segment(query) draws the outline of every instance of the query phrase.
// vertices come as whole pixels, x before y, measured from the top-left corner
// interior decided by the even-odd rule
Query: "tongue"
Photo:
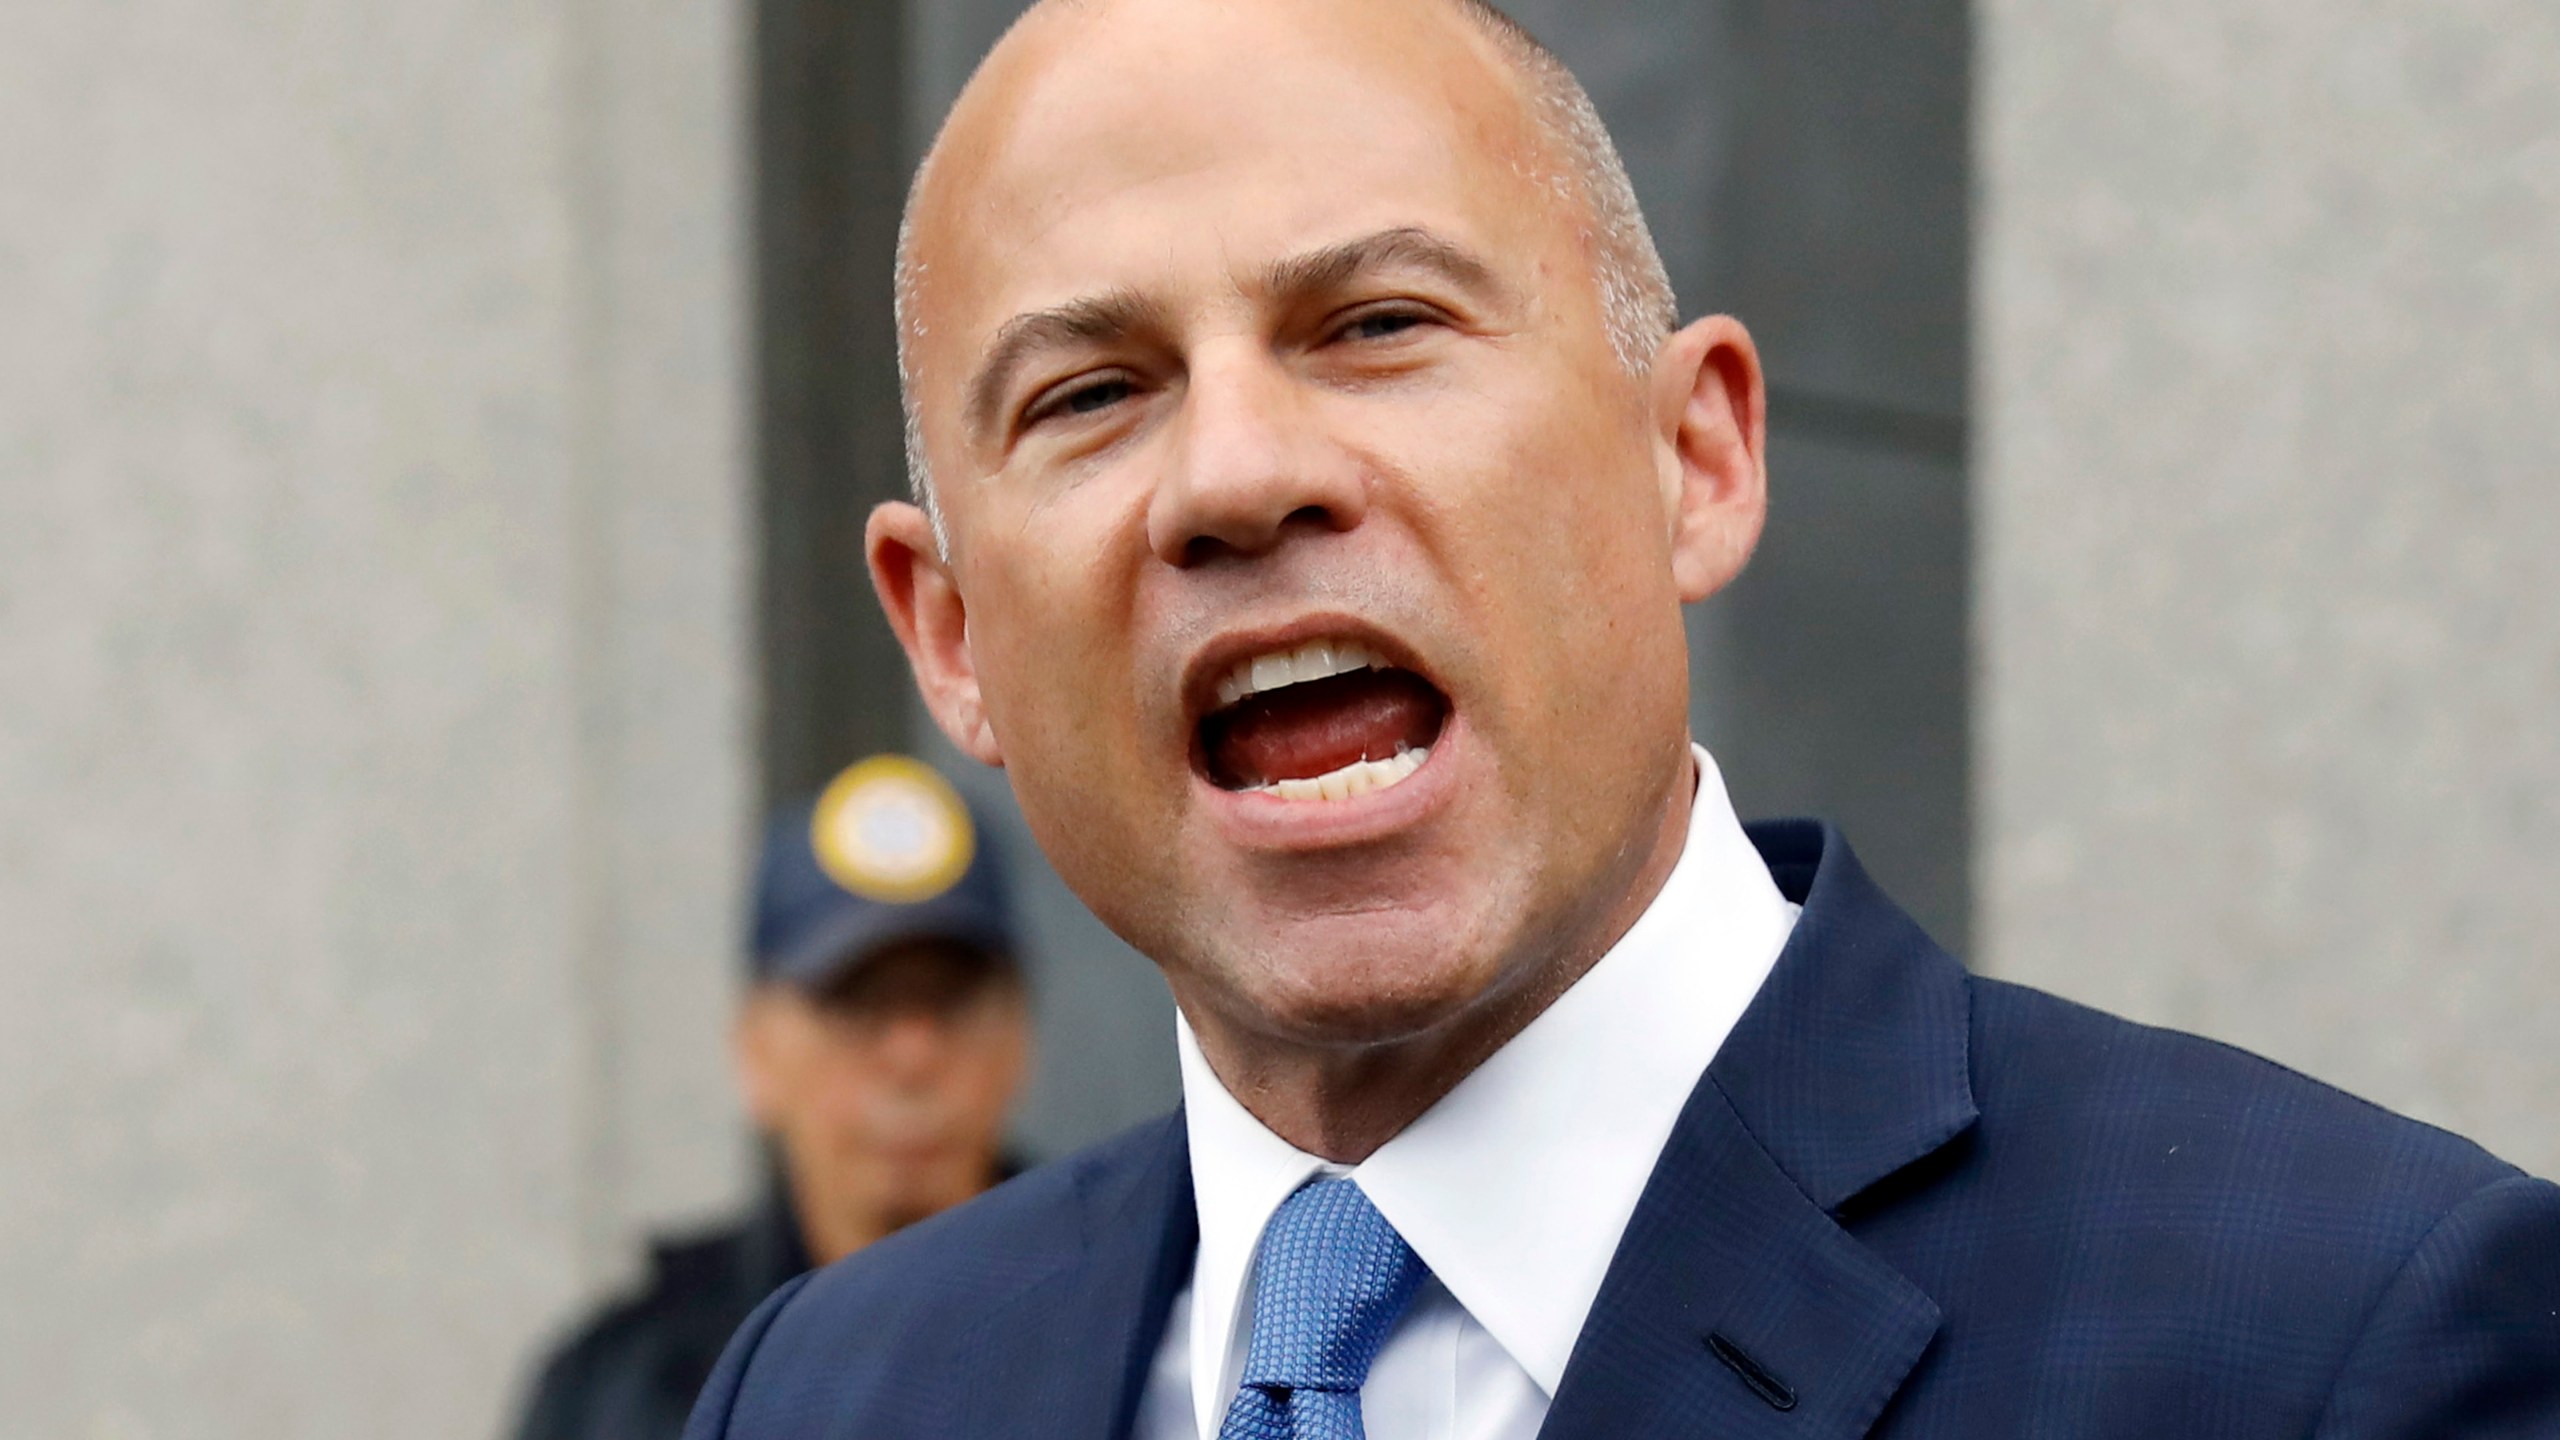
[[[1432,686],[1407,670],[1362,670],[1290,686],[1246,699],[1206,721],[1204,733],[1211,776],[1220,783],[1239,787],[1292,778],[1314,778],[1361,759],[1390,759],[1403,746],[1420,749],[1437,738],[1446,703]]]

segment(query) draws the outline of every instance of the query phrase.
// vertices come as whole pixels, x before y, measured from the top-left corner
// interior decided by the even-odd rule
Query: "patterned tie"
[[[1288,1197],[1265,1228],[1260,1257],[1252,1333],[1241,1385],[1220,1429],[1219,1440],[1365,1440],[1359,1392],[1387,1333],[1428,1272],[1420,1259],[1352,1181],[1338,1178],[1314,1181]]]

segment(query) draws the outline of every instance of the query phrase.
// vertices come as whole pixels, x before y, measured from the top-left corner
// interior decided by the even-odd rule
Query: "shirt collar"
[[[1699,775],[1683,853],[1651,906],[1584,977],[1407,1129],[1348,1172],[1460,1304],[1552,1398],[1626,1224],[1688,1097],[1776,961],[1796,917],[1737,821],[1712,758],[1694,746]],[[1233,1346],[1258,1237],[1279,1203],[1317,1172],[1346,1173],[1281,1139],[1236,1102],[1208,1065],[1186,1021],[1176,1023],[1200,1236],[1190,1303],[1190,1369],[1201,1433],[1210,1435],[1235,1385]]]

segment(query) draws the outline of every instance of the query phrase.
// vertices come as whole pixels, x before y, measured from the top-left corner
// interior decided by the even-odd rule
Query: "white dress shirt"
[[[1208,1066],[1187,1023],[1176,1023],[1200,1241],[1189,1286],[1175,1303],[1139,1408],[1137,1440],[1215,1440],[1249,1347],[1255,1250],[1267,1221],[1285,1198],[1316,1173],[1349,1174],[1432,1272],[1383,1345],[1363,1390],[1362,1413],[1370,1440],[1533,1440],[1626,1226],[1685,1101],[1771,969],[1797,918],[1739,825],[1711,758],[1696,748],[1699,778],[1685,847],[1660,893],[1619,942],[1555,1003],[1404,1131],[1347,1171],[1288,1144],[1241,1107]]]

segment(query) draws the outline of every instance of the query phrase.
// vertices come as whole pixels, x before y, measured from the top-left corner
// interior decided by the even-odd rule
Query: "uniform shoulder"
[[[543,1365],[544,1375],[582,1373],[637,1344],[656,1339],[670,1317],[695,1309],[702,1291],[730,1279],[746,1227],[734,1224],[655,1241],[651,1247],[651,1267],[640,1281],[596,1304],[558,1338]]]
[[[710,1369],[729,1332],[760,1297],[743,1286],[742,1264],[752,1227],[742,1222],[654,1243],[652,1267],[643,1281],[591,1309],[561,1336],[535,1369],[518,1432],[520,1440],[575,1440],[628,1428],[632,1415],[661,1405],[678,1420],[690,1392]]]

